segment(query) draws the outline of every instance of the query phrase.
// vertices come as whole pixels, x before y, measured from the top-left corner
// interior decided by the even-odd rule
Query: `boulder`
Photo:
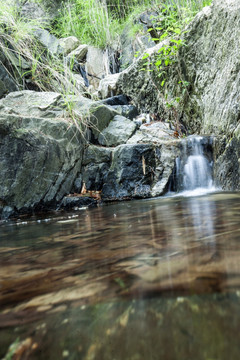
[[[0,190],[0,202],[2,205],[2,213],[4,218],[7,214],[11,215],[23,212],[32,212],[33,210],[55,206],[61,201],[64,195],[70,193],[75,179],[80,171],[84,144],[84,140],[74,125],[65,120],[56,119],[46,119],[30,116],[21,116],[17,115],[0,113],[0,171],[1,175]],[[12,207],[12,211],[7,210]]]
[[[128,144],[120,145],[114,149],[112,163],[102,189],[102,199],[106,201],[119,200],[134,198],[145,198],[155,196],[159,196],[165,193],[168,189],[169,181],[175,166],[175,160],[179,151],[179,143],[171,143],[156,146],[152,144]]]
[[[84,123],[87,123],[91,130],[92,140],[96,142],[98,138],[100,133],[108,126],[110,122],[117,113],[111,106],[107,106],[98,101],[94,101],[90,99],[82,97],[76,97],[72,96],[73,107],[75,112]]]
[[[85,125],[90,127],[95,140],[97,139],[101,131],[105,129],[116,114],[118,113],[109,106],[104,105],[98,102],[96,102],[82,96],[64,96],[58,93],[52,92],[37,92],[29,90],[25,90],[11,93],[4,98],[0,100],[0,113],[21,115],[22,116],[29,116],[45,118],[70,118],[72,113],[74,120],[80,125]]]
[[[82,165],[82,180],[84,183],[87,191],[101,191],[106,179],[111,164],[112,154],[112,148],[106,148],[98,146],[90,145],[85,149]]]
[[[5,66],[2,64],[0,64],[0,98],[1,98],[11,91],[15,91],[19,90],[18,85],[15,80],[7,70]]]
[[[112,97],[121,93],[119,87],[120,89],[120,85],[118,83],[120,77],[120,73],[115,73],[117,74],[111,74],[100,80],[98,88],[98,93],[100,98],[103,99],[110,97]]]
[[[72,59],[74,59],[79,62],[83,62],[85,60],[88,50],[88,45],[84,44],[82,45],[80,45],[75,49],[69,53],[67,58],[71,60]]]
[[[154,123],[149,123],[143,124],[141,125],[139,130],[126,142],[130,144],[143,143],[151,143],[156,144],[161,143],[167,143],[172,140],[173,141],[175,140],[174,135],[174,131],[170,129],[169,124],[160,122],[152,122]]]
[[[109,67],[108,54],[107,52],[92,46],[90,46],[89,45],[87,54],[86,59],[85,67],[90,85],[93,85],[94,89],[98,89],[99,83],[102,78],[109,74]]]
[[[68,37],[59,39],[59,43],[60,45],[64,50],[64,55],[67,55],[73,51],[80,45],[80,41],[74,36],[70,36]]]
[[[43,47],[47,49],[50,54],[54,56],[58,56],[64,53],[64,48],[60,45],[60,41],[52,34],[47,30],[42,28],[39,28],[34,30],[34,35],[36,39],[40,42]]]
[[[24,116],[40,117],[45,118],[65,117],[66,109],[64,109],[64,103],[61,94],[56,93],[52,92],[37,92],[28,90],[19,91],[13,92],[9,94],[4,98],[0,100],[0,113],[6,113]]]
[[[115,146],[126,143],[128,139],[132,136],[135,131],[137,127],[137,125],[132,121],[120,115],[116,115],[109,124],[100,134],[98,138],[98,140],[101,145],[110,146]]]
[[[118,115],[121,115],[127,118],[132,120],[138,116],[138,114],[139,114],[137,109],[136,106],[132,105],[115,105],[111,107],[120,114]]]

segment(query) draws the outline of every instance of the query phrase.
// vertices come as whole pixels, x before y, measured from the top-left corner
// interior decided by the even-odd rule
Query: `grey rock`
[[[39,28],[34,30],[34,35],[38,40],[41,44],[43,46],[53,55],[59,56],[59,55],[64,53],[64,49],[63,48],[60,44],[59,40],[53,35],[49,33],[50,32],[45,29]]]
[[[52,118],[57,117],[63,117],[66,112],[63,104],[62,97],[60,94],[52,92],[37,92],[28,90],[19,91],[13,92],[9,94],[4,98],[0,100],[0,113],[11,113],[11,114],[36,117]]]
[[[59,43],[60,45],[64,50],[64,54],[67,55],[73,51],[80,45],[80,41],[74,36],[70,36],[68,37],[59,39]]]
[[[80,174],[75,180],[74,182],[73,189],[72,188],[73,193],[79,193],[77,194],[81,193],[82,187],[83,186],[82,175]]]
[[[137,114],[139,114],[137,109],[136,106],[132,105],[116,105],[112,106],[115,111],[116,111],[121,115],[127,118],[132,120],[136,117],[139,115]]]
[[[69,53],[67,58],[71,60],[75,59],[76,60],[79,62],[81,62],[85,60],[88,50],[88,45],[84,44],[82,45],[80,45],[75,49]]]
[[[20,90],[16,81],[8,70],[4,63],[6,62],[6,59],[3,53],[0,52],[0,62],[1,60],[0,67],[0,98],[10,92]]]
[[[84,183],[87,190],[88,191],[101,191],[108,175],[108,172],[110,167],[110,163],[106,163],[96,164],[92,163],[87,165],[82,169],[82,175],[83,183]]]
[[[171,142],[175,143],[178,141],[174,136],[174,131],[169,128],[169,124],[164,123],[160,122],[156,122],[154,123],[141,125],[139,130],[126,142],[130,144],[143,143],[151,143],[155,144],[160,143],[167,143]]]
[[[76,74],[72,73],[71,76],[72,74],[72,81],[73,85],[77,91],[83,94],[85,93],[87,89],[86,88],[83,77],[79,74]]]
[[[35,20],[39,23],[39,22],[46,26],[47,25],[49,26],[52,21],[56,18],[59,13],[59,11],[62,1],[60,0],[43,0],[39,1],[31,0],[22,1],[16,0],[12,0],[13,5],[18,7],[21,16],[25,18],[27,22],[28,21]]]
[[[135,131],[137,127],[135,123],[128,119],[122,116],[118,115],[116,115],[106,128],[102,131],[98,138],[98,140],[101,145],[110,146],[115,146],[126,143],[128,139],[132,136]]]
[[[108,54],[107,52],[92,46],[88,46],[88,51],[87,53],[85,66],[89,82],[94,88],[94,89],[98,89],[99,84],[100,80],[106,76],[110,71],[109,68],[108,58]]]
[[[116,95],[121,94],[120,89],[121,86],[119,82],[120,76],[121,78],[120,73],[115,73],[117,74],[112,74],[108,75],[101,80],[100,80],[98,88],[98,91],[99,97],[103,99],[111,97]]]
[[[20,116],[11,114],[7,115],[0,114],[0,171],[1,175],[0,190],[0,202],[13,208],[15,212],[25,212],[57,204],[61,201],[64,195],[70,193],[75,179],[79,173],[81,168],[81,163],[84,145],[84,140],[81,135],[77,130],[75,126],[64,120],[36,118]]]
[[[5,220],[9,219],[9,218],[15,214],[15,212],[13,208],[9,206],[4,206],[0,212],[0,219]]]
[[[178,144],[170,144],[172,143],[155,146],[152,144],[128,144],[121,145],[114,149],[112,163],[102,189],[102,197],[104,201],[119,200],[130,198],[145,198],[155,196],[159,196],[163,194],[167,191],[169,181],[175,165],[175,160],[179,152],[179,148]]]
[[[108,126],[110,122],[117,113],[111,106],[104,105],[100,102],[94,101],[87,98],[81,97],[73,97],[74,107],[75,111],[84,122],[87,122],[91,130],[92,134],[94,140],[97,140],[100,133]]]
[[[48,24],[50,19],[45,8],[44,9],[43,3],[39,3],[31,1],[25,1],[22,6],[20,4],[20,12],[21,16],[30,21],[31,20],[36,20],[41,23],[46,25],[47,24]]]
[[[82,174],[82,179],[85,184],[87,190],[91,190],[98,191],[102,190],[103,185],[108,174],[109,169],[111,164],[112,152],[112,148],[105,148],[97,146],[91,145],[87,147],[84,153],[83,161]]]
[[[111,148],[102,147],[93,145],[89,145],[84,152],[83,161],[83,166],[85,166],[91,163],[97,164],[106,163],[110,163],[113,149]]]

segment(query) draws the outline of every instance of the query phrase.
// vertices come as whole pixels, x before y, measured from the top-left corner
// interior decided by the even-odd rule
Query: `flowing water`
[[[182,142],[183,148],[181,156],[176,159],[176,168],[174,181],[171,185],[179,196],[179,192],[184,196],[201,195],[206,193],[213,192],[217,190],[214,184],[212,176],[212,163],[213,165],[212,156],[212,141],[211,137],[195,136],[190,136]]]
[[[0,244],[0,358],[3,358],[13,343],[5,359],[10,359],[15,351],[15,359],[146,360],[235,360],[240,358],[240,219],[240,193],[213,193],[197,197],[170,197],[113,204],[69,214],[59,213],[46,219],[33,218],[29,220],[2,224]]]

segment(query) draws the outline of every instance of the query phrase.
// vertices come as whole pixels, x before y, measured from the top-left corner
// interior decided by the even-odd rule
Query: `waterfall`
[[[215,189],[212,174],[212,140],[210,137],[196,136],[191,136],[183,141],[183,145],[182,152],[181,156],[176,159],[176,168],[171,183],[171,187],[170,191],[174,191],[183,195],[198,195],[210,192],[217,190]]]

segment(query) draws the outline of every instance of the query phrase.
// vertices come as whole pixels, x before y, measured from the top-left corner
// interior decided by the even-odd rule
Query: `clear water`
[[[240,311],[240,193],[215,193],[197,197],[163,198],[114,204],[71,214],[57,214],[46,219],[33,218],[29,220],[3,224],[0,229],[0,359],[5,356],[10,345],[14,343],[12,350],[16,359],[42,359],[153,360],[234,360],[240,358]],[[11,359],[10,352],[6,358]]]

